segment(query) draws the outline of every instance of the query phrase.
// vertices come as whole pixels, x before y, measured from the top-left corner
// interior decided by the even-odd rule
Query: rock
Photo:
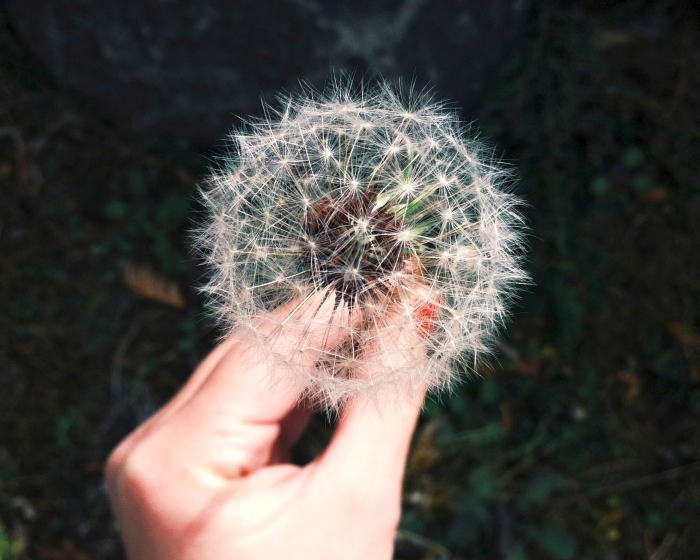
[[[93,0],[7,0],[12,25],[45,63],[59,84],[101,102],[116,118],[130,118],[135,130],[147,133],[165,133],[205,142],[220,140],[236,121],[234,115],[260,114],[260,97],[273,102],[275,92],[296,90],[300,79],[321,87],[332,71],[349,71],[360,77],[377,73],[391,79],[401,78],[419,88],[431,87],[440,98],[448,98],[458,106],[470,107],[483,85],[489,70],[498,62],[522,29],[530,1],[524,0],[324,0]]]

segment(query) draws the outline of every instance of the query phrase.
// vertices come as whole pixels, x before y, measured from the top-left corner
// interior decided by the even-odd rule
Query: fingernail
[[[417,320],[417,332],[421,338],[426,338],[434,329],[436,325],[437,313],[435,304],[431,302],[428,302],[419,307],[416,312]]]

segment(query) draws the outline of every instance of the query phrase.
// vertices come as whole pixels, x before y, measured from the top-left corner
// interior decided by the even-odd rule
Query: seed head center
[[[350,308],[356,305],[385,299],[393,293],[397,272],[405,270],[405,264],[411,254],[410,247],[411,240],[401,233],[407,230],[398,217],[388,209],[386,204],[376,209],[376,194],[369,190],[359,194],[354,193],[341,196],[327,196],[310,206],[306,213],[299,244],[301,267],[310,273],[311,280],[316,288],[330,288],[336,292],[336,297],[345,301]]]

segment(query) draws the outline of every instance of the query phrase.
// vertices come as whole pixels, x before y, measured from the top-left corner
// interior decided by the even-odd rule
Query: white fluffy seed
[[[278,358],[309,396],[333,407],[356,395],[374,396],[387,391],[403,397],[419,384],[444,389],[483,355],[502,321],[513,287],[527,278],[518,265],[524,223],[517,209],[519,200],[504,188],[509,174],[482,145],[471,138],[452,112],[422,96],[404,98],[386,83],[353,89],[346,80],[339,80],[320,93],[310,89],[282,101],[283,114],[267,109],[268,118],[249,122],[246,128],[231,135],[233,148],[202,191],[209,218],[197,234],[197,245],[213,272],[204,288],[227,332],[248,328],[268,353],[274,346],[274,338],[256,333],[253,319],[289,302],[302,300],[317,291],[344,290],[339,308],[351,306],[363,319],[345,327],[349,341],[324,350],[315,368],[297,367],[288,354]],[[428,360],[366,373],[365,348],[383,352],[387,340],[400,335],[376,330],[388,312],[405,316],[400,329],[421,327],[411,295],[422,285],[434,298],[437,312],[425,337]],[[301,336],[299,355],[318,349],[305,347]],[[370,204],[355,202],[369,196]]]

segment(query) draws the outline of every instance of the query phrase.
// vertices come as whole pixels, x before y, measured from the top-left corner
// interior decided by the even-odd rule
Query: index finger
[[[352,319],[346,307],[335,305],[335,300],[326,293],[315,292],[308,297],[290,302],[253,320],[248,329],[235,332],[215,348],[205,359],[178,393],[160,410],[136,430],[112,452],[109,463],[117,466],[147,436],[172,422],[175,417],[184,415],[183,422],[177,422],[182,428],[182,433],[197,438],[191,432],[212,429],[234,422],[275,424],[281,422],[294,407],[303,391],[303,386],[298,380],[305,367],[313,367],[319,353],[340,343],[347,334],[347,325]],[[264,346],[253,340],[256,336],[267,337],[267,352]]]
[[[354,318],[345,304],[338,303],[333,294],[328,292],[315,292],[305,298],[293,301],[273,311],[256,317],[246,332],[235,335],[235,341],[213,369],[191,400],[191,405],[198,406],[197,401],[201,398],[208,410],[220,405],[235,411],[236,417],[249,422],[262,422],[279,421],[295,406],[305,390],[306,372],[312,368],[323,354],[341,344],[351,331]]]

